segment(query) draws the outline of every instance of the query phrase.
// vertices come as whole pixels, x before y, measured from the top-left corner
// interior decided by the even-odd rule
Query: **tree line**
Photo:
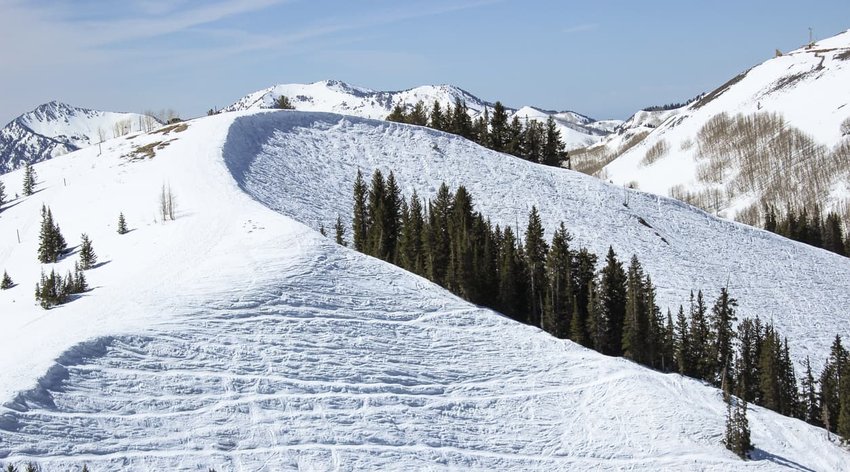
[[[473,120],[469,113],[467,104],[459,98],[455,98],[454,106],[449,105],[444,108],[437,99],[429,109],[420,99],[409,112],[402,104],[397,104],[386,119],[390,121],[425,126],[464,137],[492,150],[513,155],[532,162],[559,167],[569,160],[562,137],[553,117],[549,116],[545,124],[535,120],[526,119],[522,122],[516,114],[509,121],[507,109],[498,101],[494,104],[491,115],[488,107],[481,116]]]
[[[850,255],[850,234],[845,238],[843,231],[845,224],[840,214],[836,212],[829,212],[824,218],[819,208],[815,206],[811,214],[805,206],[799,212],[789,205],[783,214],[772,205],[764,205],[764,229],[784,237],[845,256]]]
[[[471,302],[494,309],[518,321],[536,326],[559,338],[568,339],[609,356],[621,356],[662,372],[675,372],[708,382],[738,399],[731,418],[737,424],[746,423],[740,412],[740,404],[753,403],[850,437],[850,376],[850,363],[839,336],[817,382],[808,363],[799,388],[788,342],[771,323],[765,323],[758,317],[737,319],[737,300],[723,287],[711,304],[700,290],[692,293],[687,303],[679,306],[675,318],[670,310],[663,314],[657,304],[655,286],[636,255],[625,265],[610,246],[597,271],[598,257],[586,249],[572,246],[572,237],[562,221],[547,242],[538,209],[531,207],[523,235],[509,225],[503,228],[475,209],[472,196],[462,185],[452,192],[444,182],[433,199],[422,199],[415,192],[406,200],[392,172],[386,177],[377,169],[368,184],[359,170],[355,179],[352,230],[353,248],[427,278]],[[341,217],[335,225],[337,243],[347,244]]]

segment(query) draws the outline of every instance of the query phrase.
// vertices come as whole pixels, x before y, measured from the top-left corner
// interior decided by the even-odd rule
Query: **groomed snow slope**
[[[468,178],[473,172],[514,171],[516,180],[551,175],[540,185],[585,183],[603,195],[605,187],[566,171],[548,170],[544,173],[515,159],[487,152],[458,139],[419,128],[317,114],[282,112],[243,116],[227,114],[196,120],[151,159],[131,161],[123,157],[134,147],[163,139],[162,133],[114,142],[102,157],[86,149],[39,165],[39,192],[3,208],[0,262],[20,285],[0,293],[1,346],[0,462],[36,460],[48,470],[78,470],[84,462],[93,470],[247,470],[316,469],[631,470],[848,470],[850,455],[827,440],[823,431],[752,406],[749,414],[758,461],[741,462],[720,445],[725,409],[719,391],[675,375],[664,375],[589,351],[461,301],[425,280],[336,245],[305,226],[258,203],[240,189],[239,181],[257,199],[272,199],[283,213],[306,212],[308,191],[319,190],[324,174],[350,180],[351,158],[345,151],[354,143],[381,143],[401,170],[425,144],[439,147],[421,160]],[[88,273],[93,290],[63,307],[44,312],[33,304],[31,290],[39,269],[34,259],[41,202],[49,204],[69,241],[84,230],[91,235],[103,265]],[[178,197],[177,221],[157,223],[157,194],[165,181]],[[271,153],[296,145],[314,146],[302,154],[335,152],[338,160],[303,161],[294,153],[273,157]],[[290,164],[315,184],[301,194],[288,190]],[[324,212],[347,191],[347,183],[313,202]],[[133,231],[120,237],[113,229],[117,213],[123,210]],[[0,177],[9,188],[19,186],[20,171]],[[387,164],[379,151],[360,164]],[[402,182],[416,183],[411,170],[399,171]],[[256,178],[277,179],[277,193]],[[440,176],[425,168],[430,189]],[[484,180],[470,190],[480,198]],[[20,245],[11,229],[20,230]]]
[[[428,129],[329,114],[262,114],[236,120],[233,131],[251,139],[228,140],[225,155],[257,155],[248,166],[229,164],[244,188],[261,202],[316,229],[332,227],[338,214],[347,222],[353,204],[351,187],[358,168],[369,178],[374,169],[393,170],[403,191],[432,199],[443,180],[452,188],[465,184],[479,210],[503,226],[519,224],[522,235],[530,206],[537,206],[549,235],[561,220],[575,237],[573,245],[586,247],[603,258],[610,244],[625,263],[636,253],[657,286],[661,310],[687,304],[690,289],[702,289],[711,302],[725,285],[740,302],[739,315],[773,320],[780,331],[791,339],[792,352],[799,363],[809,354],[815,366],[821,364],[835,335],[850,333],[850,260],[740,224],[724,221],[678,201],[611,186],[583,174],[537,165],[496,153],[453,136]]]
[[[692,193],[714,188],[724,190],[737,172],[737,165],[727,171],[722,183],[715,184],[698,179],[699,168],[697,134],[710,119],[722,113],[727,113],[733,117],[738,114],[775,113],[781,116],[789,126],[795,127],[811,137],[818,145],[824,145],[830,150],[840,142],[850,138],[841,134],[840,125],[845,120],[850,120],[850,48],[850,30],[816,43],[810,48],[802,48],[768,60],[733,78],[703,99],[681,109],[659,126],[642,142],[607,165],[600,175],[620,185],[636,182],[641,190],[667,196],[673,187],[679,186]],[[836,209],[850,200],[850,182],[846,174],[832,176],[834,187],[831,193],[819,203],[826,211]],[[742,208],[758,200],[759,195],[739,194],[732,201],[721,203],[720,214],[733,219]],[[641,163],[648,150],[663,140],[670,150],[651,165]],[[774,172],[783,173],[787,170],[776,168]]]

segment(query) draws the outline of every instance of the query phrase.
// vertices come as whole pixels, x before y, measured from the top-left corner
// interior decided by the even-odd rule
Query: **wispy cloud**
[[[563,33],[571,34],[576,33],[593,31],[599,28],[599,23],[587,23],[585,24],[573,25],[562,30]]]

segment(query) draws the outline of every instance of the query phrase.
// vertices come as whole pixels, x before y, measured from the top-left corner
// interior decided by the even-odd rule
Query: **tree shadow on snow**
[[[754,450],[749,454],[750,460],[765,460],[773,462],[781,466],[800,471],[807,472],[816,472],[815,470],[798,463],[777,455],[771,453],[755,447]]]
[[[111,263],[111,260],[107,260],[109,261],[105,261],[97,263],[91,266],[91,269],[96,269]]]

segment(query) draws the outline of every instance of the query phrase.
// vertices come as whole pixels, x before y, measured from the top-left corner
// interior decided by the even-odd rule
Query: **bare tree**
[[[176,205],[174,196],[170,186],[170,184],[163,184],[160,195],[160,205],[159,205],[162,221],[171,220],[175,220],[175,213]]]

